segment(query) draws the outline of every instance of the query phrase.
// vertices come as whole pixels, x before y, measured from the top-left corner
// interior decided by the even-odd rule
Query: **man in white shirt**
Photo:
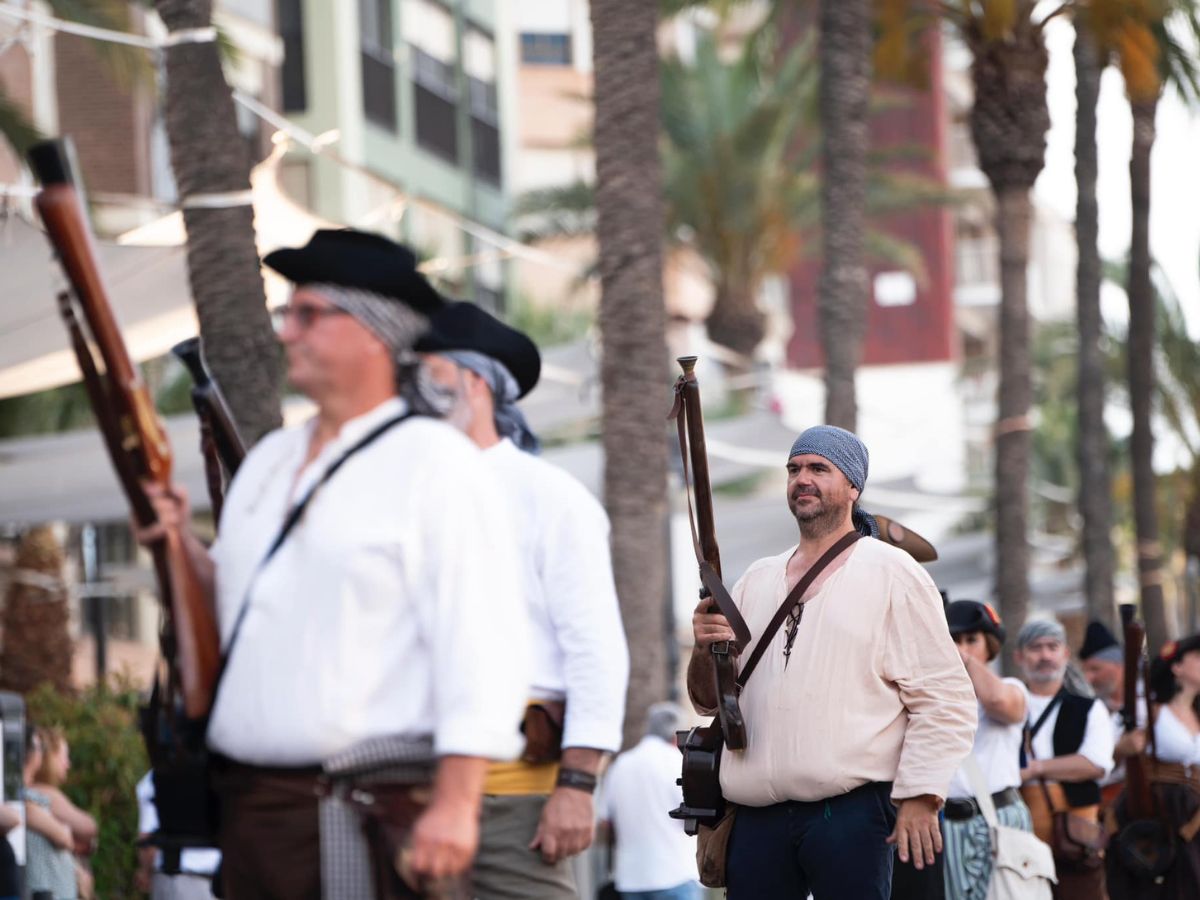
[[[430,331],[417,345],[434,380],[456,398],[449,416],[483,452],[492,477],[505,495],[515,520],[522,591],[533,622],[533,643],[521,649],[533,660],[532,690],[523,728],[528,742],[519,762],[493,764],[486,783],[480,849],[471,871],[475,895],[483,900],[502,898],[553,900],[577,896],[569,858],[589,847],[595,827],[592,794],[604,756],[620,748],[628,658],[611,569],[608,519],[602,507],[577,480],[537,456],[537,441],[514,402],[536,385],[542,360],[532,340],[470,303],[454,303],[435,314]]]
[[[1051,809],[1066,805],[1075,815],[1095,821],[1099,818],[1100,791],[1098,782],[1113,766],[1113,734],[1109,712],[1102,702],[1070,690],[1065,684],[1070,654],[1063,625],[1052,619],[1030,619],[1022,628],[1017,639],[1016,662],[1022,667],[1029,690],[1028,711],[1032,756],[1024,758],[1021,773],[1022,793],[1032,813],[1034,828],[1039,837],[1051,844]],[[1055,896],[1061,900],[1091,900],[1103,896],[1103,867],[1082,868],[1062,863],[1059,867]]]
[[[697,880],[696,839],[685,833],[682,821],[667,817],[669,812],[682,804],[682,789],[677,783],[680,770],[680,755],[675,743],[675,731],[683,726],[683,712],[676,704],[665,702],[653,705],[648,712],[645,736],[636,746],[618,755],[605,776],[600,814],[601,829],[608,832],[614,860],[613,881],[623,900],[699,900],[701,889]]]
[[[413,345],[443,301],[417,271],[413,253],[380,236],[349,230],[318,232],[305,248],[277,250],[263,261],[297,285],[288,305],[275,312],[291,384],[314,401],[317,413],[308,423],[269,434],[245,458],[225,499],[217,543],[210,554],[189,529],[186,496],[178,489],[153,492],[159,519],[178,527],[201,578],[213,585],[227,663],[209,720],[208,745],[223,760],[218,773],[225,896],[233,900],[272,897],[360,900],[384,894],[376,872],[411,886],[455,878],[465,871],[476,849],[483,782],[489,759],[513,757],[521,746],[516,725],[527,694],[527,616],[519,594],[511,527],[477,449],[455,429],[422,413],[437,403],[418,378]],[[403,851],[386,845],[382,824],[365,835],[358,805],[370,802],[372,818],[386,813],[411,826]],[[355,783],[348,771],[370,790],[340,790]]]
[[[975,694],[947,629],[941,596],[927,573],[904,551],[877,539],[863,539],[841,550],[791,611],[789,625],[778,632],[739,697],[748,735],[746,749],[722,752],[720,782],[725,798],[738,805],[729,841],[727,883],[729,900],[815,895],[816,900],[890,898],[894,855],[922,870],[942,848],[938,817],[951,778],[971,749],[977,723]],[[787,457],[787,501],[799,528],[800,543],[781,554],[754,562],[731,592],[753,635],[761,634],[794,587],[815,564],[855,529],[856,505],[867,479],[868,452],[858,436],[834,426],[816,426],[799,435]],[[735,638],[725,617],[709,610],[705,599],[692,617],[696,644],[688,670],[688,691],[699,712],[708,713],[716,704],[710,644]]]

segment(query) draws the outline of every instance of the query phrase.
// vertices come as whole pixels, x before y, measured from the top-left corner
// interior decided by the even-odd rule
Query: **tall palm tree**
[[[1162,561],[1152,459],[1154,447],[1152,417],[1155,388],[1155,302],[1149,234],[1151,163],[1158,103],[1166,86],[1173,85],[1188,102],[1200,99],[1200,81],[1194,56],[1176,39],[1173,28],[1187,29],[1193,39],[1200,38],[1200,7],[1195,0],[1162,0],[1150,3],[1124,3],[1117,0],[1101,0],[1088,12],[1101,47],[1114,53],[1124,78],[1133,118],[1133,135],[1130,168],[1132,222],[1127,291],[1130,312],[1127,345],[1127,372],[1132,419],[1131,452],[1137,544],[1137,564],[1142,607],[1150,650],[1155,653],[1169,637],[1164,607]]]
[[[670,236],[692,245],[709,264],[715,288],[714,303],[706,324],[711,340],[750,358],[765,334],[765,317],[758,305],[759,291],[767,274],[785,272],[794,260],[799,247],[798,228],[815,221],[816,181],[810,167],[794,159],[796,139],[811,102],[815,82],[810,49],[805,43],[795,46],[777,64],[763,62],[762,55],[750,46],[734,60],[726,59],[712,34],[698,38],[694,60],[669,59],[662,63],[663,176]]]
[[[1076,103],[1075,171],[1077,184],[1076,234],[1079,255],[1076,276],[1078,341],[1076,394],[1078,410],[1076,449],[1079,471],[1078,506],[1082,521],[1081,543],[1085,570],[1084,584],[1089,619],[1101,621],[1115,631],[1117,622],[1113,584],[1115,560],[1111,531],[1113,523],[1111,475],[1109,469],[1107,429],[1104,422],[1105,384],[1100,303],[1101,262],[1098,244],[1099,213],[1097,195],[1098,163],[1096,112],[1103,61],[1092,26],[1085,10],[1076,14],[1074,57],[1076,76]]]
[[[657,5],[643,0],[593,0],[590,7],[594,52],[594,70],[597,233],[600,253],[602,359],[601,363],[605,502],[611,519],[614,574],[632,660],[624,732],[627,746],[638,738],[648,705],[668,696],[665,624],[667,545],[667,445],[663,420],[668,376],[662,277],[663,204],[659,154],[659,78],[656,39]]]
[[[663,189],[669,245],[691,248],[707,263],[715,289],[714,306],[706,323],[711,340],[749,357],[763,338],[765,318],[757,303],[761,285],[769,275],[788,273],[809,243],[816,244],[820,223],[819,181],[813,135],[819,132],[816,111],[817,70],[811,42],[800,42],[778,56],[753,44],[732,60],[707,33],[697,40],[693,59],[668,58],[661,64]],[[529,192],[518,199],[515,212],[527,238],[534,240],[595,234],[594,189],[584,181]],[[881,216],[947,200],[949,193],[933,180],[888,169],[880,153],[868,154],[868,213]],[[870,257],[923,274],[922,254],[912,245],[868,225],[862,239]]]
[[[1043,167],[1049,121],[1046,80],[1048,58],[1043,31],[1047,19],[1036,16],[1037,0],[956,0],[941,6],[972,54],[971,76],[975,94],[969,120],[974,148],[995,199],[1001,282],[998,411],[994,435],[996,588],[1001,614],[1011,629],[1019,629],[1026,618],[1029,600],[1028,493],[1031,447],[1030,409],[1032,398],[1027,277],[1032,209],[1030,190]],[[1011,650],[1005,655],[1005,669],[1012,672]]]
[[[245,141],[239,136],[231,91],[225,80],[216,42],[179,44],[166,50],[166,129],[188,237],[187,254],[190,283],[197,310],[206,357],[225,394],[242,434],[251,443],[281,423],[279,396],[281,373],[277,345],[271,330],[254,238],[253,212],[249,204],[222,207],[188,202],[199,195],[220,195],[249,191],[250,160]],[[212,0],[155,0],[154,6],[170,32],[211,26]]]
[[[825,358],[825,422],[853,430],[857,428],[857,406],[854,378],[861,357],[868,303],[868,276],[864,241],[866,214],[868,119],[871,84],[872,37],[871,30],[872,3],[868,0],[820,0],[818,16],[818,50],[820,62],[821,180],[822,261],[818,287],[818,315],[821,343]]]

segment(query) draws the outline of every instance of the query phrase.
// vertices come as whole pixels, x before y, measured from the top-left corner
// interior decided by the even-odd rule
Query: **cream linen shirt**
[[[518,544],[518,567],[532,625],[532,640],[528,648],[533,664],[532,695],[540,699],[567,699],[563,746],[590,748],[613,752],[620,749],[629,660],[614,583],[609,548],[609,520],[601,504],[571,475],[542,459],[522,451],[506,438],[483,453],[508,501]]]
[[[783,652],[786,627],[779,630],[740,697],[747,730],[747,748],[723,753],[720,782],[726,798],[741,805],[762,806],[790,800],[813,801],[840,795],[869,782],[893,782],[893,800],[929,794],[945,798],[950,780],[972,748],[977,722],[975,693],[948,631],[941,598],[929,575],[904,552],[876,539],[861,539],[806,604],[787,668]],[[795,549],[754,563],[734,587],[733,596],[753,635],[761,634],[787,594],[786,565]]]
[[[349,422],[309,465],[303,469],[312,423],[271,433],[250,452],[235,478],[223,509],[219,542],[213,547],[222,642],[226,646],[243,601],[250,604],[209,724],[209,743],[214,749],[242,762],[261,765],[312,765],[373,736],[433,736],[436,753],[511,759],[521,748],[518,726],[528,692],[528,619],[519,594],[512,529],[482,453],[452,426],[416,416],[393,428],[353,456],[317,492],[301,520],[269,563],[254,577],[288,510],[350,446],[405,407],[396,398]]]

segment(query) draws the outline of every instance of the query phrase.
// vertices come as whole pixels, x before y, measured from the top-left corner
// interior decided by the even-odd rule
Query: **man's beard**
[[[1061,681],[1065,678],[1066,670],[1066,663],[1060,666],[1048,667],[1026,667],[1025,672],[1027,680],[1041,684],[1050,683],[1056,681]]]
[[[827,503],[819,493],[802,494],[801,496],[815,497],[818,503],[808,508],[801,508],[795,500],[789,503],[791,511],[798,524],[802,538],[811,540],[823,538],[840,526],[847,517],[849,504],[838,505]]]

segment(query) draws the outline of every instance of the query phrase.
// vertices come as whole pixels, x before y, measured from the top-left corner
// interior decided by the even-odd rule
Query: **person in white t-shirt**
[[[1030,812],[1020,795],[1019,755],[1029,694],[1019,679],[999,677],[988,665],[998,656],[1006,635],[1000,618],[990,605],[969,599],[951,602],[946,612],[950,631],[978,698],[978,725],[971,757],[982,774],[1002,825],[1032,831]],[[944,811],[945,855],[945,884],[947,900],[983,900],[987,895],[993,867],[989,828],[980,811],[966,766],[960,767],[951,781]]]
[[[605,778],[600,808],[601,828],[608,831],[613,845],[615,885],[623,900],[698,900],[702,892],[697,880],[696,839],[687,835],[680,820],[669,818],[668,813],[682,803],[682,790],[677,783],[681,757],[675,745],[675,731],[683,723],[683,711],[674,703],[653,704],[648,713],[646,734],[637,745],[617,757]]]

